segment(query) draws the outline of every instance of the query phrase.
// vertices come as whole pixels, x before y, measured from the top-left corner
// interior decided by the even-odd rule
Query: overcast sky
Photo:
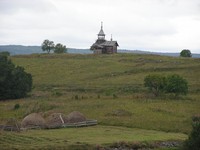
[[[101,21],[103,21],[103,28],[106,35],[106,39],[110,41],[111,33],[113,36],[113,40],[117,40],[120,46],[119,49],[135,49],[152,51],[169,52],[179,52],[183,49],[189,49],[194,53],[200,53],[200,0],[0,0],[0,45],[14,44],[23,45],[41,45],[44,39],[48,39],[54,41],[54,43],[61,43],[67,46],[65,47],[84,48],[89,48],[94,43],[97,38],[97,35],[100,29]]]

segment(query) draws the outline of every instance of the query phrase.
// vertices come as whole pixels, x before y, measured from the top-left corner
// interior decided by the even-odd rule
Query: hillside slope
[[[32,55],[24,55],[12,56],[11,58],[14,63],[25,68],[25,70],[33,75],[33,90],[27,98],[14,101],[0,102],[0,114],[1,122],[5,122],[7,118],[15,117],[20,120],[29,113],[36,112],[41,112],[45,116],[53,112],[62,112],[67,114],[75,110],[82,112],[88,118],[97,119],[100,124],[104,125],[108,125],[132,127],[165,131],[181,132],[188,133],[191,128],[191,117],[199,113],[200,107],[200,68],[200,59],[188,58],[179,58],[153,55],[125,54],[103,55],[85,55],[65,54],[61,55],[49,54],[36,54]],[[174,74],[179,74],[189,82],[189,95],[177,98],[170,95],[166,95],[156,98],[143,86],[145,76],[152,73],[165,74],[163,75]],[[18,102],[21,107],[17,110],[12,109]]]
[[[52,55],[44,54],[34,54],[36,55],[20,56],[16,56],[11,59],[17,64],[24,67],[29,72],[33,74],[35,87],[40,87],[48,85],[48,86],[57,87],[79,88],[90,89],[113,89],[118,90],[129,85],[138,89],[143,89],[143,81],[145,76],[152,73],[165,74],[165,75],[175,73],[181,75],[189,81],[189,86],[191,91],[198,91],[200,86],[200,77],[199,79],[200,71],[199,69],[200,65],[200,59],[184,58],[167,57],[154,55],[126,54],[104,55],[82,55],[68,54],[60,55],[50,54]]]

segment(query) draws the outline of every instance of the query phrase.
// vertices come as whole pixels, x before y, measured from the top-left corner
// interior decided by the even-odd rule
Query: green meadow
[[[171,140],[175,139],[176,140],[183,140],[186,138],[186,134],[174,133],[169,133],[158,131],[151,130],[147,130],[132,128],[117,127],[109,126],[101,126],[97,126],[81,128],[67,128],[63,129],[45,130],[31,130],[25,131],[21,133],[1,133],[0,140],[1,148],[6,149],[35,149],[33,150],[43,149],[47,150],[48,149],[94,149],[97,145],[102,144],[102,146],[111,145],[109,144],[123,141],[130,142],[141,142],[145,141],[146,142],[151,143],[151,141],[155,141],[160,140],[160,141]]]
[[[133,142],[144,141],[185,140],[192,127],[191,124],[191,117],[200,113],[200,59],[196,58],[188,58],[172,57],[152,55],[124,54],[102,55],[87,55],[63,54],[59,55],[53,54],[34,54],[32,55],[25,55],[11,56],[10,59],[17,65],[24,67],[26,71],[32,74],[33,78],[33,88],[31,93],[26,98],[15,100],[0,101],[0,123],[3,124],[10,118],[16,118],[19,122],[27,115],[34,112],[40,112],[45,117],[54,112],[61,112],[67,114],[73,111],[79,111],[85,115],[88,119],[94,119],[98,120],[98,126],[83,128],[71,128],[51,130],[34,130],[24,131],[17,133],[0,131],[0,144],[8,148],[23,149],[29,148],[30,149],[55,149],[55,147],[62,149],[72,149],[73,145],[81,145],[87,149],[87,145],[103,145],[121,141]],[[176,97],[170,94],[162,94],[157,98],[144,87],[144,77],[150,74],[161,74],[165,75],[174,74],[178,74],[188,81],[189,93],[185,96]],[[13,109],[16,104],[20,105],[19,109]]]

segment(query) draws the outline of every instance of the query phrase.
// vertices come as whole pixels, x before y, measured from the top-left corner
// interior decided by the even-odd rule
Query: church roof
[[[103,29],[101,27],[100,33],[99,31],[98,36],[105,36]]]
[[[91,49],[97,49],[95,48],[99,49],[98,48],[102,49],[104,47],[102,45],[95,43],[91,46],[90,50]]]
[[[119,46],[117,42],[118,41],[106,41],[102,43],[95,42],[97,43],[94,43],[91,47],[91,49],[98,48],[102,49],[102,48],[106,47]]]
[[[103,22],[101,22],[101,29],[99,33],[98,32],[98,36],[105,36],[105,34],[103,30]]]
[[[105,35],[102,28],[99,32],[98,36],[105,36]]]
[[[103,43],[99,45],[108,46],[115,46],[115,45],[119,46],[117,42],[118,41],[106,41]]]

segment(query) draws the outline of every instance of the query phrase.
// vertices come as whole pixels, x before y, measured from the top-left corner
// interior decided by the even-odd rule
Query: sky
[[[101,22],[103,22],[103,29],[106,35],[106,39],[110,40],[112,33],[113,40],[117,41],[119,45],[119,49],[138,50],[143,50],[155,52],[179,52],[183,49],[189,49],[193,53],[200,53],[200,0],[0,0],[0,45],[7,45],[11,44],[20,45],[40,45],[46,38],[56,43],[61,43],[71,48],[90,48],[97,38],[97,35],[100,30]]]

